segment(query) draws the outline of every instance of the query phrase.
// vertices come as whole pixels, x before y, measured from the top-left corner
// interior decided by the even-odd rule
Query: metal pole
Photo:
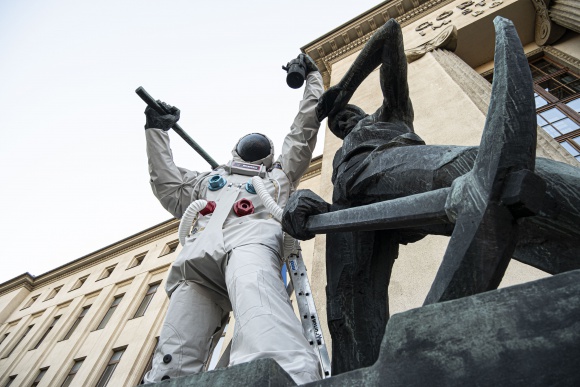
[[[219,165],[212,157],[208,155],[202,147],[195,141],[176,123],[172,128],[177,134],[181,137],[202,157],[209,163],[212,169],[216,169]],[[147,93],[143,87],[139,87],[135,91],[144,102],[158,113],[162,115],[169,114],[163,107],[156,102],[151,95]]]

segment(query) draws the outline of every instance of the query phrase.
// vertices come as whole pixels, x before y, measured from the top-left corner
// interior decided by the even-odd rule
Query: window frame
[[[47,301],[53,299],[60,291],[63,287],[63,285],[59,285],[61,286],[54,287],[51,291],[47,297],[44,301]]]
[[[14,375],[10,375],[8,379],[7,378],[7,382],[4,386],[4,387],[8,387],[13,383],[16,378],[17,378],[18,374]]]
[[[88,279],[89,275],[87,275],[77,279],[77,280],[73,286],[69,291],[70,292],[78,289],[82,287],[86,281]]]
[[[95,330],[100,330],[105,328],[108,323],[108,322],[113,315],[116,310],[118,306],[121,302],[125,294],[126,293],[123,293],[118,295],[114,296],[113,302],[111,304],[109,308],[97,326]],[[119,300],[118,302],[116,301]],[[116,304],[114,303],[117,302]]]
[[[100,281],[110,277],[115,269],[117,265],[117,264],[113,265],[112,265],[105,268],[99,277],[96,281]]]
[[[147,372],[149,372],[152,368],[152,364],[157,346],[159,341],[159,337],[158,335],[155,339],[155,343],[152,351],[139,380],[139,384],[140,383],[144,384],[144,378]]]
[[[84,306],[79,314],[65,335],[60,341],[64,341],[69,339],[72,335],[85,316],[87,313],[88,315],[88,310],[91,308],[92,304],[91,304]]]
[[[4,359],[5,359],[9,357],[20,344],[24,339],[30,332],[34,326],[36,324],[32,324],[28,326],[22,335],[16,342],[10,351],[6,355],[1,358]]]
[[[141,265],[143,262],[148,252],[143,252],[145,253],[136,254],[130,263],[126,270],[128,270]]]
[[[32,383],[30,387],[34,387],[38,386],[40,382],[50,367],[42,367],[44,368],[40,368],[39,372],[37,375],[37,376]]]
[[[31,297],[27,302],[24,307],[19,310],[22,310],[26,309],[32,306],[36,301],[39,298],[40,294],[38,294],[36,295]]]
[[[166,243],[162,252],[159,256],[158,258],[165,256],[166,256],[175,252],[179,246],[179,240],[173,240],[173,241]]]
[[[62,316],[63,315],[58,315],[54,317],[52,322],[50,326],[49,326],[33,348],[30,349],[33,350],[34,350],[38,348],[46,338],[51,331]]]
[[[144,316],[149,306],[161,284],[161,280],[153,283],[149,284],[149,288],[143,297],[142,301],[136,311],[132,318],[135,319]],[[138,315],[138,314],[142,308],[142,313]],[[156,287],[152,290],[152,289],[153,287]]]
[[[125,351],[128,346],[113,349],[113,353],[110,358],[108,362],[103,370],[99,379],[95,386],[96,387],[103,387],[107,386],[111,379],[117,367],[120,362]],[[112,360],[116,356],[114,355],[120,352],[119,359]],[[112,368],[108,374],[107,373],[108,368],[112,365]],[[106,380],[102,379],[106,376]]]
[[[6,332],[0,340],[0,346],[3,343],[10,334],[12,332]]]
[[[61,385],[61,387],[66,387],[70,386],[71,383],[78,372],[83,363],[86,358],[87,357],[83,357],[81,358],[75,359],[73,360],[73,364],[69,372],[66,376]],[[80,363],[80,364],[76,370],[75,371],[75,367],[75,366]]]
[[[544,89],[540,84],[552,79],[568,73],[577,78],[577,80],[572,82],[580,81],[580,75],[566,65],[557,62],[546,55],[540,55],[539,57],[529,58],[528,61],[531,72],[538,71],[545,73],[533,79],[533,88],[535,93],[547,102],[545,105],[535,108],[536,116],[555,108],[579,127],[567,133],[558,136],[554,136],[539,124],[538,125],[566,151],[580,163],[580,157],[571,154],[569,150],[563,145],[564,143],[570,146],[580,154],[580,145],[572,139],[580,136],[580,114],[566,104],[575,100],[580,100],[580,92],[571,88],[557,80],[556,81],[573,94],[560,98]],[[534,64],[543,60],[558,70],[549,73]],[[493,76],[493,72],[483,77],[491,83]],[[550,123],[545,125],[552,125]]]

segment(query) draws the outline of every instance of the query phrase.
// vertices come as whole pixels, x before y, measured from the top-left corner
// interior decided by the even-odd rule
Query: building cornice
[[[455,0],[396,0],[384,2],[333,30],[300,49],[314,59],[323,77],[325,87],[329,88],[332,65],[347,56],[361,49],[370,38],[377,28],[381,27],[385,22],[392,18],[396,19],[401,26],[405,26],[429,13],[450,3]]]
[[[0,284],[0,296],[11,291],[17,290],[19,288],[23,287],[30,291],[33,289],[34,281],[35,277],[31,275],[31,274],[27,272],[19,276]]]
[[[176,232],[180,221],[176,219],[170,219],[138,233],[130,236],[96,251],[81,257],[73,261],[37,276],[26,273],[10,280],[0,284],[0,296],[23,286],[31,291],[38,287],[54,282],[98,264],[150,243],[156,240],[161,239]]]
[[[302,176],[301,181],[304,181],[317,176],[321,174],[322,162],[322,155],[320,155],[312,159],[310,164],[304,175]]]
[[[580,60],[570,55],[551,46],[543,47],[545,53],[546,53],[552,58],[558,62],[572,69],[575,73],[580,73]]]

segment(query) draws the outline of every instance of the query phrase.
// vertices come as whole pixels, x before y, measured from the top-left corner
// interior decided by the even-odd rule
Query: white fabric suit
[[[165,208],[179,219],[191,202],[197,199],[214,200],[217,205],[213,214],[199,218],[196,227],[170,269],[166,286],[170,302],[153,362],[153,369],[144,377],[147,383],[199,372],[209,355],[211,337],[221,325],[232,308],[236,320],[230,358],[230,366],[260,358],[273,358],[300,384],[320,379],[318,360],[303,335],[301,324],[293,312],[280,274],[282,243],[282,226],[268,212],[257,195],[246,191],[245,184],[252,177],[228,173],[222,166],[211,172],[199,173],[180,168],[173,163],[168,134],[160,129],[147,129],[146,133],[150,175],[153,192]],[[304,95],[290,133],[286,136],[279,159],[273,164],[273,145],[270,155],[254,164],[262,163],[269,169],[263,183],[281,208],[285,206],[289,195],[295,188],[310,162],[320,124],[315,113],[317,102],[323,91],[322,80],[319,72],[308,73]],[[255,208],[254,214],[238,217],[232,209],[233,204],[244,197],[251,200]],[[208,189],[208,180],[217,173],[227,181],[225,186],[217,191]],[[235,161],[242,161],[233,147],[232,153]]]

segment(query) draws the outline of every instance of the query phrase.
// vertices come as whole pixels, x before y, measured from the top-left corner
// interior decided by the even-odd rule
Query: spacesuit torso
[[[282,230],[279,224],[265,207],[258,195],[246,187],[251,176],[229,173],[221,167],[200,179],[197,198],[216,202],[216,208],[212,214],[200,216],[190,236],[186,238],[184,246],[171,267],[166,285],[166,289],[169,295],[182,280],[193,281],[226,297],[227,291],[224,276],[227,254],[234,248],[251,244],[265,245],[277,253],[282,252]],[[263,179],[265,187],[280,207],[284,207],[291,192],[291,186],[288,178],[281,168],[276,167],[268,171]],[[251,214],[239,216],[233,210],[234,204],[243,199],[251,200],[255,211]],[[213,190],[209,189],[209,180],[218,174],[226,182],[223,187]]]
[[[223,277],[226,254],[237,247],[252,244],[265,245],[280,255],[282,248],[282,231],[279,222],[274,220],[257,195],[248,191],[245,187],[251,176],[228,173],[226,166],[221,166],[213,171],[201,173],[178,167],[173,162],[168,133],[159,129],[147,129],[146,133],[151,185],[154,193],[165,208],[177,218],[181,218],[190,203],[199,198],[218,203],[213,214],[199,217],[191,236],[187,238],[183,248],[171,268],[165,288],[169,295],[181,281],[194,281],[211,291],[227,296]],[[265,187],[280,207],[284,207],[290,194],[294,191],[301,177],[308,167],[316,141],[316,137],[320,124],[315,113],[318,98],[323,92],[321,73],[311,71],[308,75],[303,99],[289,134],[285,138],[280,157],[274,163],[274,145],[269,156],[251,163],[263,165],[268,169],[263,179]],[[254,205],[254,214],[237,216],[232,209],[234,203],[243,198],[249,199]],[[215,190],[209,188],[209,179],[218,174],[227,182],[224,186]],[[235,145],[232,151],[233,161],[244,161],[238,156]]]

